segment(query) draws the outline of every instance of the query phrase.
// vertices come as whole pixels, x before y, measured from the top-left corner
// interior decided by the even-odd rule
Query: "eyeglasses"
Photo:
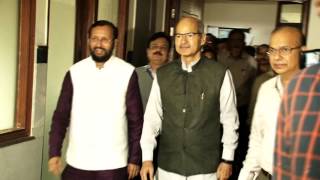
[[[286,47],[281,47],[277,49],[273,48],[270,47],[267,53],[270,56],[274,56],[279,53],[280,56],[289,56],[287,55],[291,54],[292,50],[296,49],[300,49],[302,47],[300,46],[291,48],[289,47],[284,46]]]
[[[201,33],[189,32],[191,33],[179,33],[175,34],[175,38],[178,39],[180,39],[184,37],[190,40],[193,39],[196,35],[203,34]]]
[[[103,44],[108,44],[112,42],[114,40],[112,39],[103,38],[99,39],[98,37],[91,37],[90,40],[91,42],[97,44],[95,43],[99,43],[99,42]]]

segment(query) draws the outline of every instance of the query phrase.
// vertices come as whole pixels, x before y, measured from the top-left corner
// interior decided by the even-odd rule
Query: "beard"
[[[112,46],[109,50],[104,48],[98,47],[97,47],[95,48],[90,49],[90,53],[92,57],[92,59],[96,62],[106,62],[111,57],[113,48]],[[94,51],[99,49],[103,51],[104,51],[104,55],[102,55],[100,56],[95,53],[96,52]]]

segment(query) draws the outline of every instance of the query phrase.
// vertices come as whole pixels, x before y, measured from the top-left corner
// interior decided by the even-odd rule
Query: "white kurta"
[[[275,138],[276,132],[275,132],[278,113],[281,101],[281,97],[283,92],[283,89],[279,75],[262,84],[259,90],[256,105],[254,111],[250,137],[249,144],[249,148],[242,168],[239,176],[239,180],[254,179],[258,174],[261,168],[268,172],[272,175],[273,161],[274,144]]]

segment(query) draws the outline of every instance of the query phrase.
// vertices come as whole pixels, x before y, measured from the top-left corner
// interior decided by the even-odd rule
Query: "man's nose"
[[[187,36],[186,35],[182,35],[181,38],[181,42],[184,43],[188,41],[187,38]]]
[[[276,60],[282,59],[281,58],[281,56],[279,51],[275,51],[277,52],[274,52],[273,58]]]
[[[101,47],[102,41],[100,40],[99,39],[96,43],[97,48],[98,47]]]

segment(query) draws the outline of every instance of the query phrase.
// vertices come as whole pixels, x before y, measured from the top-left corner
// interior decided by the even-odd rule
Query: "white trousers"
[[[155,180],[217,180],[216,175],[216,173],[204,174],[195,175],[186,177],[178,174],[166,171],[158,167],[157,173],[155,177]]]

